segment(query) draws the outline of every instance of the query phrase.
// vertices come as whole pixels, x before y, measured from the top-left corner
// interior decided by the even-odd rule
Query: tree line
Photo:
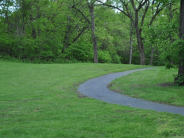
[[[184,73],[183,56],[183,17],[183,0],[127,0],[45,0],[0,0],[0,58],[21,60],[27,62],[36,62],[34,63],[51,62],[61,63],[70,62],[119,63],[128,64],[139,64],[143,65],[147,64],[154,65],[166,65],[167,68],[173,67],[177,67],[180,69],[179,74]]]

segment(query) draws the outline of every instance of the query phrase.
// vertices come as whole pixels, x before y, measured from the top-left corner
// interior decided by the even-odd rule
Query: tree
[[[145,65],[145,49],[143,41],[145,39],[141,36],[142,32],[142,28],[145,24],[144,23],[145,18],[149,9],[152,8],[153,12],[153,14],[148,25],[148,27],[152,24],[156,17],[163,9],[166,5],[165,6],[165,2],[158,2],[154,0],[153,1],[145,0],[138,0],[136,1],[132,0],[128,1],[124,0],[117,0],[115,1],[116,5],[115,7],[114,4],[109,4],[109,0],[106,0],[106,2],[100,1],[102,0],[96,0],[103,5],[110,7],[112,7],[118,10],[124,14],[131,19],[133,23],[136,31],[137,40],[140,57],[140,63],[141,65]],[[134,15],[133,17],[131,13],[132,12],[130,12],[133,7]]]
[[[90,22],[92,34],[93,45],[94,55],[94,63],[98,63],[98,52],[97,41],[95,33],[95,22],[94,7],[94,3],[97,1],[93,0],[89,0],[91,1],[86,0],[88,5],[89,10],[91,19],[91,24]]]
[[[96,0],[86,0],[86,3],[83,3],[83,1],[79,1],[79,3],[77,4],[76,3],[77,0],[73,0],[73,8],[80,12],[83,17],[87,20],[90,25],[91,29],[91,33],[93,45],[94,57],[94,63],[98,63],[98,50],[97,41],[95,33],[95,20],[94,9]],[[80,6],[82,5],[83,9],[85,6],[83,6],[87,4],[88,9],[90,14],[90,17],[86,16],[81,10],[81,8],[82,7],[77,7],[77,5],[79,5],[80,3]]]
[[[132,62],[132,56],[133,44],[132,45],[133,37],[132,39],[133,35],[133,32],[134,28],[133,21],[131,19],[130,28],[130,53],[129,64],[133,63]]]
[[[181,0],[180,5],[180,21],[179,32],[179,36],[182,41],[181,42],[179,45],[180,45],[179,58],[179,68],[177,77],[175,79],[175,83],[179,84],[180,85],[184,86],[184,0]]]

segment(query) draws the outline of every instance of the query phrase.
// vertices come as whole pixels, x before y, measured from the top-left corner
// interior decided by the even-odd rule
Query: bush
[[[174,67],[170,62],[166,62],[165,65],[166,69],[169,69]]]
[[[183,86],[184,84],[184,74],[179,74],[181,75],[174,75],[175,81],[175,85],[178,86]]]
[[[42,60],[37,59],[35,59],[31,62],[37,64],[43,63],[40,61]]]
[[[100,63],[111,63],[112,61],[111,57],[109,53],[109,51],[105,51],[99,50],[98,53],[98,59]]]
[[[5,60],[11,60],[11,57],[8,55],[6,55],[2,58]]]
[[[179,66],[179,60],[182,58],[184,58],[184,57],[179,57],[181,56],[179,55],[183,55],[184,49],[184,40],[179,39],[175,41],[170,45],[168,45],[167,49],[164,49],[164,51],[161,56],[162,60],[167,64],[165,64],[166,68],[170,68]]]
[[[119,56],[117,55],[113,55],[112,58],[112,62],[114,63],[121,64],[121,61]]]
[[[78,43],[76,44],[77,43],[73,44],[68,48],[66,52],[67,56],[65,56],[69,59],[74,60],[75,58],[75,60],[84,62],[92,60],[93,56],[92,55],[93,51],[92,53],[92,45],[88,43]]]

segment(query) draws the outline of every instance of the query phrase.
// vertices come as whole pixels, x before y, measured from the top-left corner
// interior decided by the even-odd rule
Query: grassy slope
[[[117,79],[112,82],[111,83],[112,87],[110,89],[114,90],[122,94],[129,95],[129,96],[144,99],[155,102],[178,106],[183,106],[184,108],[184,87],[175,86],[173,85],[174,79],[173,75],[177,73],[177,69],[166,69],[163,67],[159,67],[153,70],[147,70],[140,72],[133,73],[127,76],[122,77]]]
[[[8,137],[6,138],[15,137],[19,138],[40,137],[67,137],[69,138],[74,137],[79,138],[84,137],[88,138],[93,137],[107,138],[118,137],[126,137],[133,138],[140,137],[149,138],[151,137],[156,138],[161,137],[184,136],[184,116],[166,113],[161,113],[145,110],[110,104],[90,98],[82,98],[77,94],[77,86],[88,79],[100,76],[105,74],[133,69],[143,67],[143,66],[126,65],[106,64],[39,64],[41,65],[33,64],[14,63],[1,61],[0,62],[0,138]]]

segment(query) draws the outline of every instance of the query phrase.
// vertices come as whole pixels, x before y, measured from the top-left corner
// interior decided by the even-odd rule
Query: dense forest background
[[[51,62],[60,63],[89,62],[135,64],[165,65],[169,68],[178,64],[178,55],[172,53],[177,53],[179,49],[176,45],[176,41],[179,37],[180,1],[176,0],[154,0],[150,1],[134,0],[127,1],[117,0],[63,0],[0,0],[0,58],[11,60],[20,60],[25,62],[40,63],[46,63]]]

